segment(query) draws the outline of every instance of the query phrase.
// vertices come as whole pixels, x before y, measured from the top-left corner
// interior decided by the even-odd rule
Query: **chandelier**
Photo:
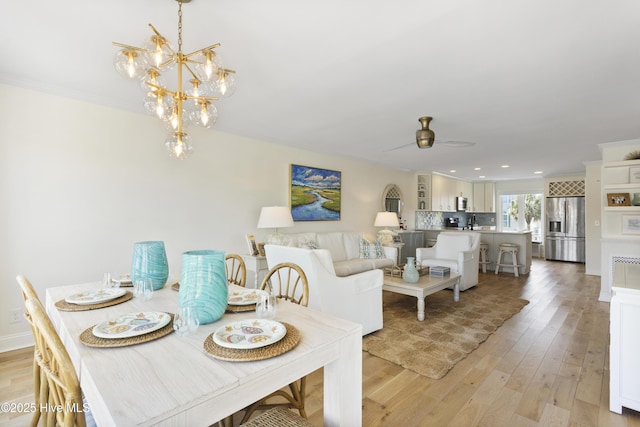
[[[218,43],[187,54],[182,53],[182,4],[192,0],[176,0],[178,4],[178,47],[177,52],[160,33],[149,23],[153,35],[143,43],[143,47],[137,47],[114,42],[113,45],[121,48],[114,57],[114,66],[119,73],[128,78],[141,81],[141,85],[145,93],[144,104],[146,111],[162,120],[171,131],[165,145],[171,156],[182,159],[192,154],[193,148],[185,128],[189,124],[209,129],[217,120],[217,110],[213,102],[222,97],[231,96],[235,90],[235,71],[223,67],[220,58],[214,50],[221,45]],[[177,87],[173,90],[168,89],[164,76],[170,71],[177,75]],[[183,79],[188,79],[188,89],[183,89]]]

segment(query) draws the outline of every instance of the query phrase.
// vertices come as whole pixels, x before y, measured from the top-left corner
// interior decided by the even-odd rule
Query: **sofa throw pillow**
[[[370,242],[363,238],[360,238],[360,258],[363,259],[381,258],[385,258],[385,254],[381,244],[379,240],[377,240]]]
[[[314,240],[310,238],[305,238],[300,241],[299,247],[301,248],[310,249],[318,249],[319,247],[318,243]]]

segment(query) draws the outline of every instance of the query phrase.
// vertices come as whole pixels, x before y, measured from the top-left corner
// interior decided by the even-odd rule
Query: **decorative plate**
[[[246,305],[257,304],[260,295],[267,293],[265,291],[253,289],[244,289],[242,290],[237,290],[229,291],[228,298],[228,305]]]
[[[113,320],[103,322],[96,325],[92,331],[93,335],[100,338],[112,339],[132,337],[149,333],[157,330],[165,326],[171,321],[171,317],[168,313],[160,312],[139,312],[135,313],[129,313],[121,316]]]
[[[126,293],[126,289],[114,288],[104,288],[102,289],[97,289],[85,291],[71,295],[65,298],[65,301],[72,304],[81,305],[89,305],[101,303],[115,299],[120,297]]]
[[[112,279],[112,281],[121,284],[119,285],[123,285],[132,284],[132,282],[130,274],[125,274],[127,275],[123,275],[116,279],[117,278]]]
[[[236,349],[252,349],[266,346],[274,343],[282,339],[286,334],[286,327],[279,322],[266,319],[250,319],[246,320],[230,323],[217,329],[213,335],[213,339],[216,344],[224,347]]]

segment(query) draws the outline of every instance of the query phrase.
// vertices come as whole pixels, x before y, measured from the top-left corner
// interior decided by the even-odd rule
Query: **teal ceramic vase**
[[[131,271],[131,279],[133,283],[137,280],[150,278],[152,282],[153,289],[158,290],[164,287],[167,281],[168,275],[168,264],[164,244],[162,241],[147,241],[143,242],[138,242],[134,243],[134,247]]]
[[[407,263],[404,268],[402,277],[405,282],[410,283],[417,283],[419,279],[419,273],[415,265],[415,257],[407,257]]]
[[[181,306],[190,306],[196,308],[200,324],[207,324],[218,320],[225,312],[228,300],[228,285],[226,275],[225,252],[213,250],[198,250],[182,253],[182,268],[178,300]]]

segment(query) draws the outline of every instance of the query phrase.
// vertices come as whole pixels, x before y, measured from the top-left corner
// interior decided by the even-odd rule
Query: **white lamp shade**
[[[290,227],[294,226],[294,222],[289,207],[285,207],[274,206],[272,207],[262,207],[257,227],[260,228],[277,228]]]
[[[374,224],[375,227],[399,227],[399,222],[397,214],[394,212],[378,212]]]

